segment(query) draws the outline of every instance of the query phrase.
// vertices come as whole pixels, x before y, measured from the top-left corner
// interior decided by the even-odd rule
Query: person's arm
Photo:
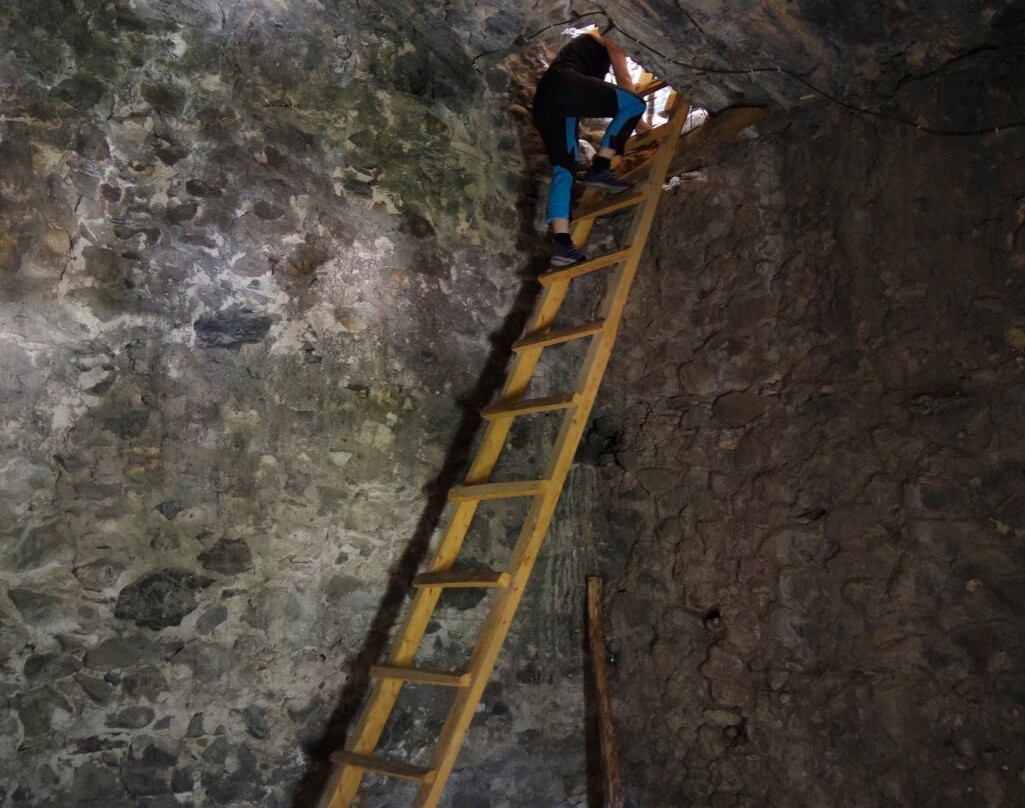
[[[603,38],[603,42],[609,55],[614,75],[618,86],[633,93],[636,89],[630,74],[625,53],[621,48],[613,42]]]

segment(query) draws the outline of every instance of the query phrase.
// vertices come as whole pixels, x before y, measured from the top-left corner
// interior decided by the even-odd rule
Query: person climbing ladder
[[[569,235],[571,190],[578,159],[578,117],[613,118],[582,181],[586,186],[614,193],[626,190],[630,185],[617,177],[611,167],[611,158],[621,153],[646,108],[643,98],[636,94],[623,51],[595,29],[576,37],[560,51],[538,83],[533,102],[533,116],[552,165],[552,175],[548,201],[547,218],[554,235],[551,263],[553,267],[567,266],[586,260],[584,253],[574,245]],[[611,66],[618,87],[604,81]]]

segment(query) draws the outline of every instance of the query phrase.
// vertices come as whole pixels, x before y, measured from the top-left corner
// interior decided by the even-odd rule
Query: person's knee
[[[621,88],[617,88],[617,92],[619,107],[620,111],[631,117],[638,116],[644,113],[646,109],[646,103],[642,97]]]
[[[563,164],[553,165],[551,179],[552,187],[562,191],[572,187],[573,180],[574,176],[575,166],[569,167]]]

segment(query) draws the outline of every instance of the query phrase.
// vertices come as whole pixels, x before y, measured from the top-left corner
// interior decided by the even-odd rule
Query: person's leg
[[[603,117],[612,119],[600,144],[599,150],[583,180],[585,185],[613,193],[625,190],[631,186],[617,177],[611,169],[611,159],[617,154],[622,154],[625,145],[646,108],[645,100],[640,96],[599,79],[566,70],[558,75],[558,92],[546,94],[547,103],[558,113],[583,117]]]
[[[616,92],[618,109],[608,127],[600,144],[599,155],[611,159],[614,155],[622,153],[626,143],[646,109],[646,104],[643,98],[636,94],[617,87]]]
[[[569,219],[571,190],[579,154],[576,137],[577,121],[576,117],[565,117],[555,113],[542,104],[535,104],[534,119],[552,166],[552,175],[547,208],[547,218],[549,222]]]
[[[564,116],[602,118],[612,119],[601,142],[598,154],[606,159],[621,154],[626,143],[646,109],[646,103],[641,96],[601,80],[568,69],[557,74],[557,80],[544,94],[547,105],[556,113]]]
[[[571,195],[573,181],[579,155],[577,141],[577,117],[563,115],[556,100],[563,95],[562,88],[555,87],[556,92],[548,92],[539,92],[534,101],[534,119],[552,166],[552,173],[547,206],[547,219],[554,233],[553,266],[566,266],[583,260],[587,257],[574,245],[569,235]]]
[[[579,158],[579,150],[577,138],[577,120],[574,116],[561,120],[562,132],[555,137],[561,138],[561,143],[557,153],[559,159],[553,159],[552,177],[549,195],[547,217],[555,233],[569,233],[569,227],[571,196],[574,174]],[[550,157],[555,149],[549,151]]]
[[[619,178],[611,169],[611,160],[618,154],[622,154],[626,143],[646,109],[646,104],[640,96],[616,87],[618,109],[604,135],[597,153],[583,181],[585,185],[612,193],[618,193],[630,187],[630,183]]]
[[[605,81],[564,69],[556,74],[547,74],[539,85],[533,104],[534,119],[552,164],[552,180],[549,193],[547,217],[555,236],[552,264],[556,266],[564,266],[586,259],[585,255],[572,243],[569,235],[571,190],[579,154],[577,142],[577,117],[599,117],[612,118],[597,159],[599,167],[604,160],[604,171],[595,172],[594,161],[584,184],[611,192],[623,191],[630,185],[618,179],[611,170],[609,160],[623,148],[645,108],[644,100]]]

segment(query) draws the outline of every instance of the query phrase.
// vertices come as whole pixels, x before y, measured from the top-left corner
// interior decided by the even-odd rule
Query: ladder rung
[[[469,485],[452,488],[449,493],[449,500],[456,502],[534,496],[545,493],[548,487],[548,480],[526,480],[497,483],[490,483]]]
[[[633,248],[627,248],[566,267],[551,270],[542,274],[538,278],[538,282],[544,286],[556,281],[571,278],[613,265],[629,257]]]
[[[554,396],[524,399],[507,403],[500,402],[486,408],[481,413],[484,418],[493,419],[545,412],[570,408],[576,405],[579,397],[578,393],[568,393]]]
[[[661,79],[654,78],[635,89],[638,95],[644,96],[652,94],[668,86],[666,82]]]
[[[540,348],[594,335],[601,332],[604,326],[604,320],[596,320],[578,326],[559,331],[543,331],[539,333],[530,334],[513,344],[513,350],[517,351],[529,348]]]
[[[657,144],[665,133],[662,125],[651,129],[644,133],[633,135],[627,142],[623,152],[632,157]]]
[[[340,750],[331,754],[330,758],[333,763],[356,767],[376,773],[428,784],[434,780],[435,770],[387,758],[366,756],[345,750]]]
[[[668,132],[668,120],[675,112],[677,104],[682,103],[677,95],[673,93],[669,102],[661,114],[667,121],[644,132],[632,135],[625,144],[624,151],[627,155],[633,155],[645,149],[652,147],[661,141],[662,137]]]
[[[480,571],[444,572],[430,572],[417,575],[413,582],[414,587],[471,588],[507,588],[510,580],[510,573],[485,570]]]
[[[607,195],[596,203],[586,206],[582,210],[573,213],[572,218],[577,221],[595,218],[639,204],[645,200],[646,194],[640,191],[624,191],[614,195]]]
[[[647,132],[635,134],[628,139],[625,148],[625,153],[632,156],[644,149],[655,146],[668,133],[668,123],[663,123],[650,129]]]
[[[376,665],[371,667],[371,675],[380,678],[398,679],[406,682],[454,687],[465,687],[469,685],[471,680],[471,674],[466,672],[461,673],[435,669]]]

